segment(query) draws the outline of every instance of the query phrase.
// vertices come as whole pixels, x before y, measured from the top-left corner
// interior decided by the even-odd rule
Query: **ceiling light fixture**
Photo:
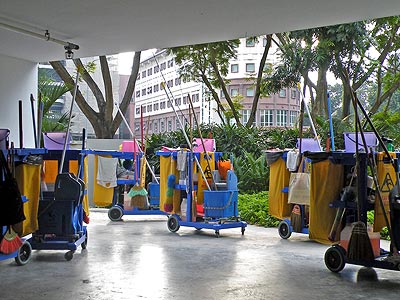
[[[72,50],[78,50],[79,46],[76,44],[68,42],[58,39],[51,37],[49,32],[47,29],[44,34],[37,33],[32,31],[21,28],[13,25],[7,24],[3,22],[0,22],[0,27],[1,27],[8,30],[27,35],[47,41],[53,42],[64,46],[65,52],[65,58],[68,59],[73,59],[74,54]]]

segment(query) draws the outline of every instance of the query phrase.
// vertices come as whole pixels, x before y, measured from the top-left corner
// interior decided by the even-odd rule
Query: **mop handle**
[[[71,124],[71,120],[73,107],[76,97],[78,87],[79,75],[80,73],[78,69],[77,70],[77,75],[76,77],[74,90],[72,99],[69,114],[69,118],[68,125],[64,141],[63,149],[62,153],[61,162],[60,160],[59,174],[61,174],[63,169],[65,159],[67,144],[69,133],[70,128]]]
[[[309,115],[310,122],[314,135],[318,142],[318,145],[320,149],[320,151],[322,151],[322,147],[321,147],[317,133],[309,110],[306,101],[305,103],[305,98],[300,88],[300,85],[298,85],[298,89],[305,107],[308,117]]]

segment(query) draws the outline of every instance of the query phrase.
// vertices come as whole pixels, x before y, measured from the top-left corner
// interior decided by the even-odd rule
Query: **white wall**
[[[23,106],[23,144],[24,148],[30,148],[34,147],[33,128],[30,100],[30,94],[33,94],[34,98],[37,99],[37,89],[38,71],[37,64],[32,62],[13,58],[6,56],[0,55],[0,128],[7,128],[11,130],[10,141],[13,141],[16,148],[20,148],[19,137],[19,120],[18,116],[19,106],[19,100],[23,101],[22,108]]]

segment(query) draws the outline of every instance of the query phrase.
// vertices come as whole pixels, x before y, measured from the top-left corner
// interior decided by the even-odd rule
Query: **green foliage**
[[[239,212],[241,219],[245,221],[250,224],[256,224],[261,226],[270,227],[275,227],[279,225],[279,220],[269,215],[269,209],[268,192],[263,192],[255,194],[239,194],[238,207]]]
[[[260,192],[266,189],[268,185],[269,177],[269,170],[267,167],[265,155],[263,155],[256,157],[251,153],[246,152],[240,157],[236,158],[235,163],[235,172],[238,178],[238,187],[241,192]]]
[[[66,129],[68,122],[68,113],[62,114],[52,110],[52,106],[66,93],[72,89],[72,87],[67,85],[62,82],[57,82],[52,79],[45,74],[39,76],[38,85],[38,91],[39,99],[43,104],[43,110],[42,131],[45,132],[63,131]]]

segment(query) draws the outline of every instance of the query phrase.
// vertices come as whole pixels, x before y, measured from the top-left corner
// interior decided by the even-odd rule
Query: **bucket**
[[[10,129],[0,129],[0,150],[6,150],[8,148],[9,144],[8,145],[9,139]]]
[[[46,132],[48,133],[43,133],[43,137],[44,147],[49,150],[63,150],[64,148],[65,138],[67,133],[65,132]],[[71,137],[68,133],[68,138],[66,148],[68,151],[71,140]]]
[[[352,224],[346,224],[346,225],[340,234],[340,246],[342,246],[346,251],[347,253],[348,249],[348,246],[352,231],[354,225]],[[381,233],[377,232],[368,231],[368,235],[370,240],[374,256],[375,257],[381,256],[380,255],[380,234]]]
[[[345,132],[344,135],[344,140],[345,150],[346,152],[355,153],[356,151],[356,137],[354,132]],[[376,136],[374,132],[364,132],[364,135],[368,150],[370,149],[371,147],[374,152],[378,145],[378,141]],[[358,149],[364,149],[364,151],[366,151],[365,147],[364,147],[362,138],[360,132],[358,135]]]
[[[305,151],[316,152],[321,152],[321,149],[320,144],[318,139],[310,138],[302,138],[301,141],[302,142],[301,147],[301,153],[304,153]],[[297,139],[296,148],[299,149],[300,145],[300,138]]]

